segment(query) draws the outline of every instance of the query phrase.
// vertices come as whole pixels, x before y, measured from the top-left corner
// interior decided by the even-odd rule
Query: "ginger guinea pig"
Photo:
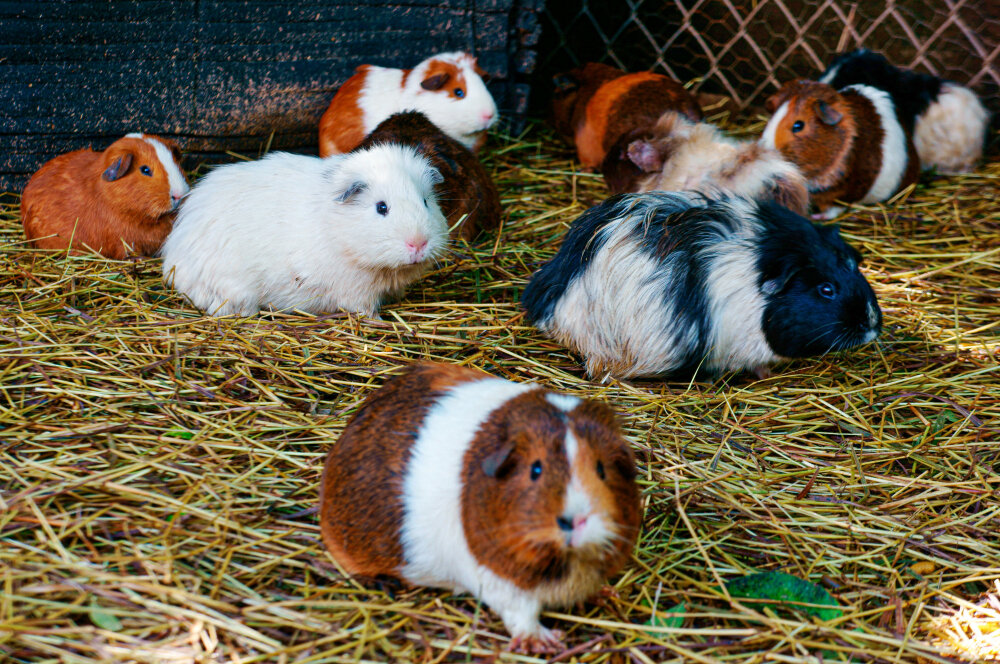
[[[395,376],[367,399],[326,457],[320,494],[319,517],[323,540],[330,553],[349,574],[370,577],[385,575],[411,583],[471,593],[500,615],[512,637],[511,648],[543,652],[558,647],[562,635],[539,624],[539,613],[545,607],[570,605],[594,595],[630,558],[640,527],[641,507],[632,452],[622,436],[613,411],[603,403],[550,392],[536,385],[512,383],[475,370],[440,364],[418,364]]]
[[[217,167],[200,180],[180,208],[175,225],[162,248],[164,281],[187,296],[194,305],[212,315],[253,315],[266,308],[320,313],[341,309],[374,315],[385,298],[401,293],[406,286],[420,277],[447,248],[447,228],[433,188],[442,179],[435,169],[410,146],[380,145],[365,150],[324,158],[275,152],[260,160]]]
[[[592,378],[706,374],[748,369],[763,377],[771,364],[783,359],[815,356],[872,342],[880,332],[882,317],[874,292],[858,268],[859,254],[841,240],[836,226],[819,226],[775,203],[736,198],[707,199],[699,194],[657,192],[614,196],[585,212],[573,223],[556,257],[533,274],[521,300],[531,319],[545,334],[583,355]]]
[[[180,152],[174,141],[149,134],[132,133],[114,142],[102,152],[84,149],[61,155],[44,164],[32,177],[23,191],[21,202],[21,217],[26,237],[35,248],[70,250],[83,254],[88,248],[108,258],[122,259],[131,254],[154,256],[171,229],[177,204],[190,190],[180,165]]]
[[[499,226],[501,212],[499,194],[490,176],[476,157],[463,145],[445,134],[422,113],[414,110],[392,115],[377,126],[355,150],[360,150],[380,144],[399,144],[413,147],[437,169],[443,179],[435,188],[440,206],[445,217],[453,239],[460,237],[470,242],[483,230],[494,230]]]
[[[883,55],[862,48],[837,57],[818,80],[839,90],[852,85],[862,84],[886,91],[892,99],[902,124],[912,130],[914,145],[923,169],[935,168],[943,173],[959,173],[971,171],[982,156],[988,130],[989,115],[979,98],[970,89],[952,81],[894,66]]]
[[[356,69],[356,73],[341,86],[321,119],[319,129],[319,156],[324,157],[353,150],[380,123],[394,113],[410,110],[422,112],[446,134],[470,149],[478,151],[485,143],[487,130],[496,122],[498,115],[497,107],[482,78],[485,73],[477,64],[475,57],[462,51],[436,54],[410,70],[361,65]]]
[[[678,111],[692,121],[701,120],[701,110],[695,98],[679,83],[663,75],[651,72],[630,73],[599,63],[588,63],[582,67],[554,77],[556,88],[553,99],[553,124],[562,135],[576,146],[578,158],[585,168],[595,169],[601,165],[607,151],[624,135],[630,132],[652,126],[665,111]]]
[[[820,213],[816,217],[831,219],[842,212],[843,208],[834,206],[834,201],[873,203],[886,200],[919,178],[919,161],[911,137],[899,121],[891,98],[888,93],[866,85],[851,86],[839,91],[828,85],[812,81],[799,80],[786,84],[766,101],[767,109],[773,113],[760,140],[764,146],[778,150],[801,170],[807,180],[812,201]]]
[[[739,141],[727,136],[715,126],[707,122],[692,123],[676,112],[666,112],[650,130],[624,136],[608,153],[602,165],[602,172],[612,194],[653,191],[695,191],[711,195],[725,193],[761,200],[773,200],[800,214],[808,213],[809,196],[805,179],[797,167],[775,150],[767,148],[754,141]]]

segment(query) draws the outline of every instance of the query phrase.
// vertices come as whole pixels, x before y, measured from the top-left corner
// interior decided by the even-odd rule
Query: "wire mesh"
[[[660,71],[680,81],[696,80],[696,90],[730,96],[740,107],[762,104],[767,95],[789,79],[817,76],[837,52],[862,47],[883,52],[893,63],[967,84],[977,91],[994,113],[1000,111],[1000,3],[995,0],[888,0],[854,3],[826,0],[579,0],[575,2],[548,2],[544,10],[539,74],[544,77],[589,61],[599,61],[633,71],[648,69]]]

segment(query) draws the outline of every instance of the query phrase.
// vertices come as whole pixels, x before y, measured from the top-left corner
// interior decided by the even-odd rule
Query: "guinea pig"
[[[928,74],[919,73],[892,65],[882,54],[864,49],[860,49],[838,56],[818,80],[839,90],[848,86],[861,84],[884,90],[892,99],[901,123],[911,129],[916,150],[923,169],[935,168],[942,173],[958,173],[971,171],[982,157],[988,129],[989,114],[975,93],[962,85]]]
[[[602,172],[612,194],[654,191],[696,191],[707,194],[727,193],[760,200],[774,200],[797,213],[804,214],[808,211],[809,197],[805,178],[798,169],[775,150],[766,148],[754,141],[739,141],[726,136],[715,126],[706,122],[693,123],[675,112],[666,112],[650,130],[627,134],[609,151],[602,165]]]
[[[552,119],[554,126],[566,139],[575,144],[580,162],[586,168],[595,169],[601,165],[607,151],[622,136],[632,131],[652,126],[665,111],[673,110],[681,113],[694,122],[701,119],[701,110],[695,98],[679,83],[663,75],[650,72],[628,73],[601,63],[588,63],[582,67],[554,77],[557,87],[553,98]]]
[[[785,358],[805,358],[872,342],[881,330],[881,313],[873,291],[858,269],[859,253],[842,241],[835,226],[819,226],[771,201],[759,202],[741,198],[707,199],[696,194],[657,192],[613,196],[576,219],[555,258],[535,273],[523,294],[522,304],[535,324],[547,335],[583,355],[591,378],[714,374],[746,368],[766,377],[768,365]]]
[[[461,237],[470,243],[482,229],[493,230],[499,226],[501,212],[499,194],[490,176],[476,157],[463,145],[442,132],[420,112],[409,111],[395,114],[380,123],[355,150],[362,150],[380,144],[396,144],[412,146],[436,168],[444,180],[435,187],[438,200],[454,239]]]
[[[773,114],[765,128],[761,141],[764,146],[779,150],[785,157],[798,166],[807,179],[812,201],[821,213],[816,217],[831,219],[842,212],[844,208],[833,206],[835,201],[873,203],[886,200],[919,178],[919,162],[911,137],[898,120],[891,97],[884,91],[865,85],[850,86],[839,91],[826,84],[804,80],[798,80],[786,84],[765,103]]]
[[[130,133],[99,153],[89,148],[60,155],[47,162],[32,176],[23,192],[21,202],[21,219],[27,239],[35,248],[69,250],[78,254],[90,249],[108,258],[122,259],[131,254],[154,256],[171,229],[178,202],[188,193],[189,188],[180,164],[180,150],[172,140],[148,134]]]
[[[540,652],[558,649],[562,635],[539,624],[539,612],[546,606],[566,606],[590,597],[629,559],[639,532],[641,509],[633,457],[610,408],[602,403],[554,393],[535,385],[510,382],[472,369],[440,364],[418,364],[389,381],[367,399],[326,457],[320,492],[319,518],[323,540],[332,557],[351,575],[395,577],[409,583],[471,593],[498,613],[512,636],[511,648]]]
[[[218,167],[198,182],[181,207],[174,228],[162,247],[164,281],[186,295],[194,305],[212,315],[252,315],[264,308],[325,312],[340,308],[375,315],[384,297],[397,294],[426,271],[431,262],[444,252],[448,239],[446,223],[437,203],[434,187],[442,177],[412,146],[382,145],[325,159],[277,152],[260,160]]]
[[[498,115],[497,107],[482,78],[485,73],[476,63],[476,58],[465,52],[439,53],[423,61],[411,70],[362,65],[339,89],[319,123],[319,153],[321,157],[352,151],[380,123],[394,113],[409,110],[421,111],[446,134],[470,149],[478,151],[485,143],[487,130],[496,122]]]

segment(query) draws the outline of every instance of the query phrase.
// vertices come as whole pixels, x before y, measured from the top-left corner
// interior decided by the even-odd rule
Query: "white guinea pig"
[[[498,114],[496,104],[481,77],[485,72],[478,67],[475,57],[465,52],[439,53],[424,60],[411,70],[362,65],[340,88],[321,119],[319,131],[319,154],[323,157],[352,150],[383,121],[395,113],[411,110],[420,111],[443,132],[473,151],[478,150],[485,141],[485,131],[496,122]]]
[[[432,189],[442,176],[411,147],[382,145],[354,153],[325,159],[277,152],[260,160],[218,167],[201,180],[183,203],[173,229],[162,248],[164,280],[183,293],[199,308],[213,315],[254,314],[265,308],[324,312],[340,308],[374,315],[385,296],[398,293],[422,274],[447,246],[448,230]]]

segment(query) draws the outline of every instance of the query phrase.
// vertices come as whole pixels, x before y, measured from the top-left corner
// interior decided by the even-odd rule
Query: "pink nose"
[[[427,238],[415,238],[406,241],[406,246],[412,253],[417,254],[427,246]]]
[[[489,122],[493,120],[494,114],[491,112],[487,111],[482,113],[482,118],[483,122]]]
[[[581,527],[587,522],[588,516],[586,515],[576,515],[573,520],[573,529],[575,530]]]

